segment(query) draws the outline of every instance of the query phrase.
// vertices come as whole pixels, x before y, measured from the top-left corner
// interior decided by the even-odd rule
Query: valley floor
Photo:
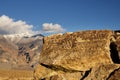
[[[33,70],[23,70],[15,69],[11,69],[10,65],[8,64],[0,64],[0,80],[33,80]]]

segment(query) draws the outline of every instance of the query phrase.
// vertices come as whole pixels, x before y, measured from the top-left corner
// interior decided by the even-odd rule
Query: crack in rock
[[[61,66],[55,65],[47,65],[42,63],[39,65],[41,65],[52,70],[57,71],[70,72],[70,73],[77,72],[84,72],[82,71],[74,70],[70,69],[72,70],[68,69],[67,69]]]
[[[92,69],[85,71],[85,73],[81,79],[79,80],[84,80],[91,72]]]
[[[112,71],[109,75],[106,80],[109,80],[112,75],[116,73],[115,72],[119,70],[120,68],[120,67]]]

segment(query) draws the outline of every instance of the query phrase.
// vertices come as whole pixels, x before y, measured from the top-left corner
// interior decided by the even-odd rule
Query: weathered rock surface
[[[112,73],[116,70],[120,68],[120,65],[113,64],[109,64],[105,65],[101,64],[102,65],[96,65],[96,67],[92,68],[91,72],[89,72],[88,76],[85,76],[87,77],[83,80],[109,80],[111,76]],[[112,80],[114,80],[113,78]],[[119,75],[119,74],[118,73],[118,75]]]
[[[116,35],[116,32],[109,30],[93,30],[91,31],[84,31],[71,33],[67,33],[62,35],[61,34],[53,35],[46,37],[44,37],[44,43],[42,51],[40,55],[40,61],[38,65],[35,70],[34,76],[36,80],[113,80],[113,78],[117,76],[117,78],[118,80],[120,71],[119,69],[120,67],[119,62],[120,64],[120,60],[119,53],[120,47],[119,42],[120,44],[120,39],[118,33]]]
[[[62,35],[57,35],[49,37],[46,37],[44,40],[44,44],[43,51],[40,56],[40,63],[46,64],[49,65],[56,65],[67,69],[71,69],[81,71],[85,70],[84,71],[88,70],[92,67],[99,63],[112,63],[111,59],[109,54],[110,54],[109,48],[111,35],[112,35],[112,31],[85,31],[81,32],[76,32],[72,34],[65,34],[61,36]]]
[[[45,68],[45,65],[37,65],[36,69],[35,70],[34,77],[35,75],[35,80],[40,80],[38,79],[43,80],[41,79],[45,80],[43,79],[52,80],[65,80],[63,79],[68,80],[79,80],[81,77],[82,79],[82,77],[84,73],[85,72],[74,71],[68,70],[64,71],[64,69],[59,69],[61,68],[57,69],[59,68],[49,67],[47,69],[47,65]]]

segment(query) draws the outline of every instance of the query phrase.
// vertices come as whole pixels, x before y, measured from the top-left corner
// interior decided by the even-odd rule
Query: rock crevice
[[[83,80],[91,73],[91,69],[87,71],[85,71],[85,73],[81,79],[79,80]]]
[[[118,55],[117,44],[116,46],[115,42],[111,42],[110,45],[110,52],[111,54],[110,55],[112,59],[113,62],[117,64],[120,64],[119,53]]]
[[[119,70],[120,68],[120,67],[116,69],[115,69],[111,72],[106,80],[109,80],[111,77],[112,76],[116,73],[115,72]]]
[[[81,71],[74,70],[70,69],[67,69],[63,67],[59,66],[51,65],[42,64],[42,62],[40,65],[52,70],[56,71],[60,71],[72,73],[77,72],[83,72]]]

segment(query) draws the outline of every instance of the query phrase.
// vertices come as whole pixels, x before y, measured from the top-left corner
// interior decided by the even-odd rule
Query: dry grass
[[[8,70],[0,69],[0,80],[33,80],[33,71],[29,70]]]

